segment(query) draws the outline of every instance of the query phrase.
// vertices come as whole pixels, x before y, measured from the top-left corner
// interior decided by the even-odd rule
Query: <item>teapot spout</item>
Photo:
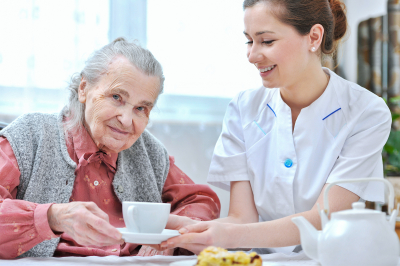
[[[321,233],[312,226],[310,222],[303,217],[299,216],[297,217],[292,218],[292,222],[299,228],[302,248],[307,256],[317,261],[319,261],[318,256],[318,242],[319,236]]]

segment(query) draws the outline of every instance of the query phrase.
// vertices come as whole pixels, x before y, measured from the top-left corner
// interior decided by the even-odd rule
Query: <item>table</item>
[[[80,266],[103,266],[107,265],[130,266],[134,265],[143,266],[167,266],[174,262],[188,260],[195,260],[197,256],[162,256],[158,255],[151,257],[120,257],[116,256],[98,257],[74,257],[52,258],[27,258],[11,260],[0,260],[0,266],[18,266],[22,265],[27,266],[65,266],[69,265]],[[290,255],[286,255],[279,253],[275,253],[277,254],[262,255],[263,260],[267,266],[299,265],[304,266],[319,266],[319,264],[307,258],[303,253]]]
[[[12,260],[0,260],[0,266],[21,266],[19,265],[28,266],[65,266],[69,265],[80,266],[104,266],[108,265],[129,266],[135,265],[140,266],[167,266],[175,262],[190,260],[195,260],[197,256],[162,256],[158,255],[151,257],[119,257],[115,256],[99,257],[74,257],[52,258],[27,258]],[[275,253],[275,254],[261,255],[264,262],[262,266],[320,266],[320,264],[306,257],[304,253],[292,253],[291,255],[287,255],[279,253]],[[400,257],[397,265],[400,266]]]

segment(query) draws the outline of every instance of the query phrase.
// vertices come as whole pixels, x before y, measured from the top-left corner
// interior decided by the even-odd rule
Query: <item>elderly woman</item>
[[[70,85],[71,95],[68,104],[60,114],[48,114],[34,113],[21,116],[0,132],[0,258],[11,258],[31,256],[84,256],[178,254],[182,249],[158,253],[147,246],[125,243],[116,227],[125,227],[122,212],[121,201],[162,202],[171,203],[171,213],[197,220],[210,220],[219,217],[220,204],[217,196],[208,186],[195,184],[178,168],[161,143],[145,130],[151,111],[163,89],[164,79],[161,66],[149,51],[120,38],[98,50],[89,59],[80,75],[73,77]]]

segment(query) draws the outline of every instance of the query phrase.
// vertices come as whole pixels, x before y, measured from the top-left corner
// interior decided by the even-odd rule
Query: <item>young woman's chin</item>
[[[267,88],[278,88],[279,86],[277,82],[274,82],[270,80],[264,80],[263,78],[262,82],[264,87]]]

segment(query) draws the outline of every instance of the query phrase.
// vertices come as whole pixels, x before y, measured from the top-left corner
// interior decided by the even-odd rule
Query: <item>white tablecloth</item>
[[[52,258],[27,258],[11,260],[0,260],[0,266],[21,266],[19,265],[28,266],[64,266],[68,265],[79,266],[104,266],[108,265],[129,266],[133,265],[144,266],[167,266],[174,262],[188,260],[195,260],[197,256],[164,256],[142,257],[137,256],[135,257],[126,257],[109,256],[105,257],[74,257]],[[264,262],[262,266],[290,266],[294,265],[309,266],[320,266],[320,264],[306,257],[304,253],[288,255],[277,253],[273,254],[265,255],[261,256]],[[400,266],[400,258],[399,260],[398,266]]]
[[[161,256],[148,257],[141,257],[137,256],[133,257],[119,257],[115,256],[99,257],[74,257],[52,258],[27,258],[11,260],[0,260],[0,266],[18,266],[22,265],[27,266],[64,266],[68,265],[79,266],[103,266],[108,265],[129,266],[133,265],[144,266],[157,266],[155,265],[166,266],[176,261],[195,260],[197,256]],[[270,266],[294,265],[315,266],[320,264],[308,259],[304,254],[287,255],[281,254],[270,254],[268,255],[262,255],[263,261],[268,262],[263,264]]]

